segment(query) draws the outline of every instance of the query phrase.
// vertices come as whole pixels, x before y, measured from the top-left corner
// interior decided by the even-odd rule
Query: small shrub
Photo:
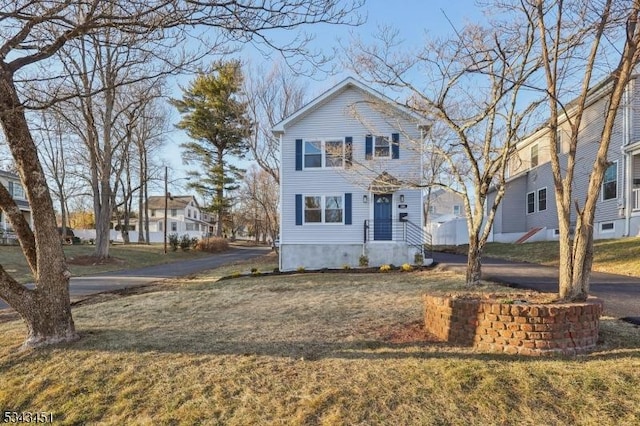
[[[273,273],[279,273],[280,271],[278,267],[277,267],[273,269]]]
[[[380,272],[388,272],[393,268],[389,265],[385,264],[386,265],[382,265],[379,269]]]
[[[299,273],[305,272],[305,268],[303,266],[299,266],[297,269],[297,272],[301,272]]]
[[[234,271],[231,275],[232,278],[239,278],[242,274],[238,271]]]
[[[351,268],[349,264],[344,264],[342,267],[343,270],[350,270]]]
[[[252,271],[251,275],[254,276],[259,276],[263,274],[258,270],[254,270],[256,271]]]
[[[168,240],[170,247],[171,251],[177,251],[180,242],[178,234],[174,233],[168,235]]]
[[[413,268],[410,264],[406,263],[405,263],[400,267],[401,271],[406,272],[410,272],[414,269]]]
[[[227,239],[216,237],[209,237],[198,240],[198,241],[195,247],[196,249],[204,252],[215,253],[221,252],[225,251],[229,249],[229,243]]]
[[[419,265],[423,265],[424,261],[424,258],[422,253],[416,253],[414,256],[414,264]]]
[[[359,258],[359,266],[363,267],[367,267],[369,264],[369,258],[365,255],[361,255]]]
[[[182,251],[188,251],[191,247],[191,241],[192,241],[189,235],[188,234],[184,234],[180,239],[179,245]]]
[[[250,269],[252,270],[250,270],[252,274],[256,273],[258,272],[258,268],[254,267],[252,268]]]

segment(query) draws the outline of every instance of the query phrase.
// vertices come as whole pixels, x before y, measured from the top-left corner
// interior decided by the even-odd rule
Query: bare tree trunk
[[[36,286],[32,291],[19,284],[0,266],[0,296],[16,310],[26,323],[29,332],[23,346],[32,347],[66,341],[70,341],[78,338],[71,313],[68,283],[70,276],[58,235],[52,200],[46,183],[44,171],[40,165],[35,144],[32,137],[12,79],[12,75],[5,71],[0,73],[0,121],[31,207],[35,226],[34,234],[24,219],[17,215],[18,211],[11,211],[8,200],[0,196],[0,205],[7,214],[19,237],[23,251],[34,276]]]

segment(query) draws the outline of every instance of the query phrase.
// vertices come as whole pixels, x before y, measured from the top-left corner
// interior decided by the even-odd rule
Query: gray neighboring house
[[[18,175],[6,171],[0,170],[0,182],[8,191],[20,209],[29,224],[33,225],[32,220],[31,209]],[[13,235],[13,229],[8,219],[2,210],[0,210],[0,233],[5,237],[0,237],[6,239],[8,235],[10,240]]]
[[[549,129],[543,128],[517,144],[517,153],[509,160],[509,177],[504,198],[496,213],[493,229],[493,241],[500,242],[551,240],[559,238],[557,214],[550,160]],[[608,154],[609,165],[606,171],[594,219],[594,238],[598,239],[640,236],[640,84],[639,75],[634,75],[628,84],[623,102],[618,112]],[[611,90],[609,85],[601,84],[591,92],[579,134],[573,191],[573,199],[583,200],[586,194],[588,182],[598,148],[607,102],[604,96]],[[569,125],[565,116],[557,133],[560,139],[559,153],[561,166],[567,162]],[[572,208],[572,220],[575,224],[575,213]],[[492,193],[489,202],[496,196]]]
[[[425,125],[421,117],[400,107],[380,93],[352,78],[347,78],[275,126],[273,132],[280,140],[280,204],[281,226],[279,258],[281,270],[336,268],[358,266],[361,254],[367,256],[371,265],[414,263],[417,254],[424,254],[423,190],[416,187],[422,183],[422,148],[424,144]]]

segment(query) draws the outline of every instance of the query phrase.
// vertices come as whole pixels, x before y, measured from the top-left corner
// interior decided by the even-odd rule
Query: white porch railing
[[[632,190],[633,198],[633,210],[636,211],[640,210],[640,188],[635,188]]]

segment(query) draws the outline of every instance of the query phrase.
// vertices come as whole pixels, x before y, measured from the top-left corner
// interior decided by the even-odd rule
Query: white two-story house
[[[362,255],[370,265],[413,263],[422,256],[425,239],[423,228],[422,149],[426,125],[419,116],[398,106],[380,93],[352,78],[347,78],[275,126],[273,132],[280,140],[281,209],[280,270],[336,268],[358,266]]]
[[[549,132],[548,128],[543,128],[518,143],[516,154],[510,159],[508,172],[509,177],[504,198],[496,213],[493,229],[493,240],[500,242],[548,240],[558,239],[559,233],[553,179],[551,170]],[[594,218],[594,238],[601,239],[640,235],[640,81],[637,74],[629,82],[621,105],[618,111],[607,157],[609,165],[605,173]],[[611,87],[604,82],[591,92],[579,132],[573,188],[573,197],[581,206],[586,194],[589,177],[592,171],[604,122],[604,114]],[[569,124],[565,117],[560,121],[558,154],[561,166],[567,162]],[[570,219],[575,222],[575,208]],[[569,108],[569,118],[573,112]]]
[[[166,223],[168,233],[176,233],[181,235],[187,233],[199,236],[207,236],[212,235],[214,222],[213,217],[208,213],[202,211],[195,197],[191,195],[186,195],[182,196],[172,196],[167,199],[167,213],[166,222],[164,217],[165,201],[165,196],[148,196],[149,232],[164,232],[165,221]]]
[[[26,219],[29,224],[32,225],[31,209],[29,203],[26,198],[26,194],[18,176],[12,173],[6,171],[0,170],[0,183],[7,189]],[[13,229],[8,219],[2,210],[0,210],[0,234],[4,234],[5,238],[13,235]]]

